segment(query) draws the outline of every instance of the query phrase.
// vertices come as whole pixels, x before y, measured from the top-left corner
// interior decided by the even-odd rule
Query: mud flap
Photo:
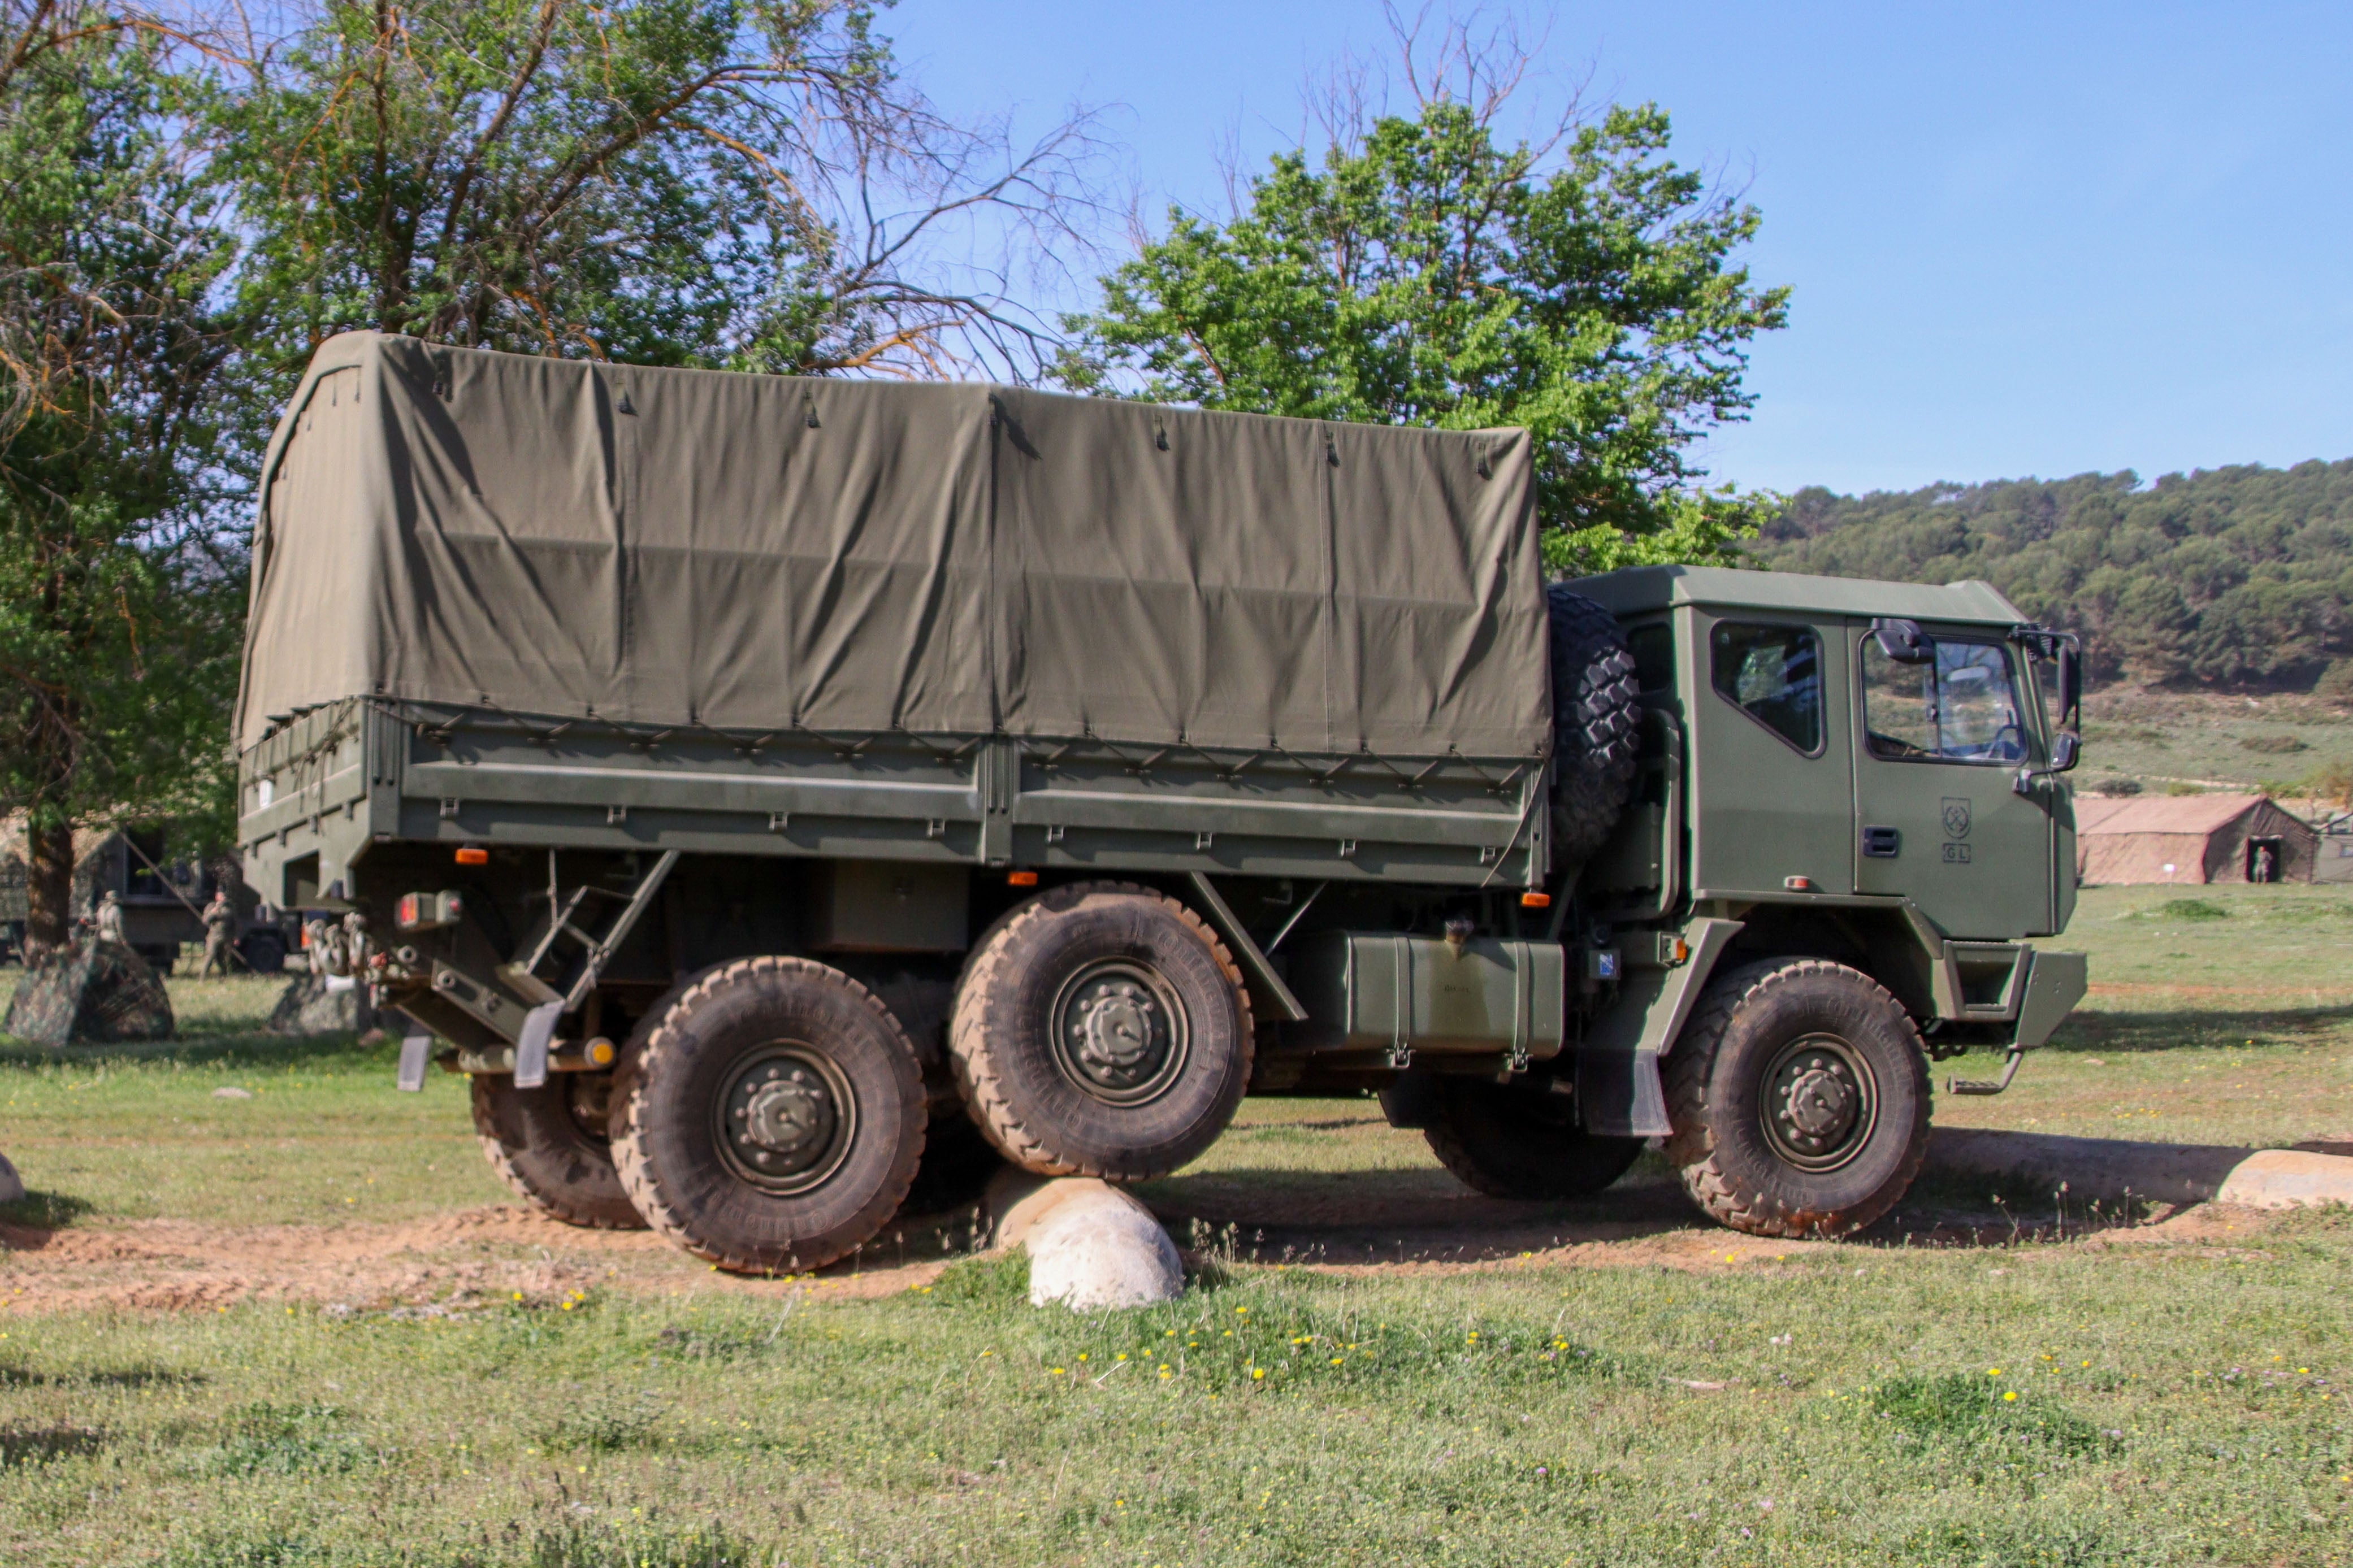
[[[396,1082],[397,1090],[407,1092],[420,1092],[424,1087],[433,1035],[414,1018],[409,1018],[400,1049]]]
[[[514,1081],[516,1089],[534,1089],[543,1086],[547,1079],[549,1047],[554,1026],[565,1005],[561,999],[534,1006],[526,1014],[514,1053]]]
[[[1666,1137],[1672,1134],[1659,1068],[1660,1058],[1669,1049],[1723,952],[1743,922],[1705,918],[1690,921],[1682,932],[1690,952],[1686,963],[1670,968],[1630,968],[1621,983],[1617,1003],[1599,1017],[1578,1049],[1576,1063],[1577,1100],[1584,1131],[1608,1136]]]
[[[1666,1111],[1657,1049],[1639,1047],[1631,1050],[1581,1050],[1577,1060],[1577,1098],[1584,1128],[1589,1133],[1614,1136],[1666,1137],[1673,1131]]]

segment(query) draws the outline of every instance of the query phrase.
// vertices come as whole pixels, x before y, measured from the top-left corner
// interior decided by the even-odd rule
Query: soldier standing
[[[365,979],[372,945],[366,916],[356,909],[345,913],[342,924],[344,973],[356,979]]]
[[[206,932],[204,963],[198,978],[212,978],[216,966],[221,977],[229,977],[232,934],[236,922],[235,912],[225,888],[216,891],[203,911],[203,921]]]
[[[103,897],[97,912],[95,923],[95,935],[99,941],[128,945],[122,900],[119,892],[110,889]]]

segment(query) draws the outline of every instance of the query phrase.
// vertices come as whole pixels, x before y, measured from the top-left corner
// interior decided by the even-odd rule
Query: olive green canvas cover
[[[237,735],[241,748],[307,709],[354,695],[495,707],[511,712],[727,730],[920,731],[1398,755],[1527,756],[1550,743],[1545,607],[1524,431],[1434,432],[1216,414],[977,384],[906,384],[633,367],[434,347],[406,338],[356,332],[322,345],[272,441],[262,494]]]

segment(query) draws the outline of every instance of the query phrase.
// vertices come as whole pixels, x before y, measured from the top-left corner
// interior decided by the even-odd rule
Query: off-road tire
[[[735,1273],[766,1273],[814,1269],[847,1255],[872,1237],[901,1206],[913,1182],[923,1147],[925,1101],[917,1054],[895,1017],[870,991],[838,971],[805,959],[765,956],[730,962],[702,973],[645,1019],[617,1065],[611,1122],[616,1165],[632,1202],[652,1227],[693,1253]],[[757,1184],[719,1142],[726,1099],[744,1078],[743,1065],[786,1046],[837,1076],[847,1095],[834,1094],[837,1128],[845,1099],[852,1120],[837,1140],[839,1148],[803,1192],[779,1193]]]
[[[1617,825],[1629,798],[1636,769],[1640,723],[1639,682],[1629,641],[1615,617],[1600,605],[1556,583],[1547,588],[1550,671],[1554,696],[1555,857],[1564,863],[1582,863],[1603,846]]]
[[[646,1228],[646,1222],[634,1206],[616,1168],[609,1139],[596,1131],[594,1097],[609,1091],[610,1080],[590,1081],[603,1075],[555,1073],[540,1089],[518,1089],[510,1075],[480,1074],[472,1078],[471,1099],[474,1125],[483,1152],[492,1168],[515,1193],[548,1215],[567,1224],[596,1229],[630,1230]]]
[[[1927,1059],[1918,1031],[1895,997],[1862,972],[1821,959],[1786,958],[1748,964],[1713,980],[1665,1061],[1664,1088],[1672,1133],[1665,1151],[1694,1202],[1719,1223],[1748,1234],[1796,1237],[1847,1235],[1877,1220],[1900,1201],[1925,1161],[1931,1102]],[[1850,1134],[1853,1149],[1835,1169],[1807,1170],[1783,1153],[1765,1127],[1776,1058],[1810,1037],[1833,1039],[1871,1075],[1870,1126]]]
[[[1643,1139],[1591,1134],[1577,1127],[1574,1101],[1540,1086],[1499,1084],[1483,1079],[1446,1077],[1437,1080],[1437,1113],[1423,1132],[1429,1145],[1446,1168],[1466,1184],[1489,1196],[1512,1199],[1564,1200],[1599,1194],[1622,1176],[1642,1152]]]
[[[1240,969],[1214,931],[1184,903],[1133,883],[1092,882],[1053,889],[1021,904],[987,936],[966,964],[951,1031],[951,1054],[965,1104],[990,1142],[1012,1163],[1037,1173],[1133,1181],[1165,1174],[1199,1155],[1226,1128],[1247,1086],[1253,1057],[1254,1024]],[[1181,1016],[1183,1052],[1165,1084],[1139,1086],[1135,1103],[1112,1103],[1109,1088],[1082,1089],[1080,1071],[1054,1047],[1052,1023],[1073,984],[1121,963],[1157,975],[1166,990],[1157,1005]],[[1152,1061],[1177,1057],[1173,1047]]]

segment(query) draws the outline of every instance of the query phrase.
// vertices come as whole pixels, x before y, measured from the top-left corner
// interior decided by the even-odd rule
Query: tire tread
[[[1689,1195],[1712,1218],[1729,1228],[1754,1235],[1795,1238],[1844,1235],[1872,1223],[1901,1198],[1926,1161],[1929,1099],[1921,1095],[1900,1178],[1889,1185],[1887,1200],[1876,1212],[1825,1214],[1789,1209],[1762,1193],[1746,1189],[1719,1160],[1711,1124],[1709,1092],[1717,1049],[1735,1015],[1748,1002],[1802,978],[1831,976],[1868,987],[1871,999],[1903,1022],[1917,1050],[1917,1030],[1893,994],[1864,973],[1831,961],[1811,958],[1768,960],[1743,965],[1712,980],[1666,1060],[1665,1094],[1672,1132],[1665,1146],[1666,1157],[1678,1170]]]
[[[866,986],[839,971],[803,958],[765,955],[735,960],[706,969],[670,994],[645,1016],[642,1039],[633,1039],[616,1071],[612,1138],[616,1165],[630,1200],[653,1230],[693,1255],[733,1273],[770,1272],[770,1266],[756,1258],[733,1254],[698,1238],[681,1212],[664,1200],[638,1140],[633,1089],[638,1078],[661,1071],[666,1059],[681,1048],[679,1026],[726,985],[760,972],[804,972],[842,987],[877,1010],[907,1046],[902,1061],[921,1083],[914,1053],[895,1016]],[[888,1213],[896,1211],[911,1187],[923,1148],[920,1134],[902,1162]],[[835,1259],[818,1257],[803,1266],[814,1268]]]
[[[565,1224],[587,1229],[622,1231],[646,1228],[641,1212],[633,1224],[611,1214],[576,1204],[560,1189],[543,1190],[533,1184],[514,1161],[498,1130],[491,1107],[483,1094],[470,1093],[472,1121],[483,1154],[496,1174],[519,1196],[534,1207]]]
[[[1623,629],[1608,609],[1559,583],[1547,588],[1549,654],[1554,693],[1556,854],[1565,861],[1583,861],[1602,847],[1620,818],[1632,789],[1639,751],[1640,685],[1635,663]]]
[[[1005,955],[1023,928],[1057,911],[1033,899],[994,923],[968,962],[959,985],[951,1026],[950,1057],[965,1105],[989,1142],[1012,1163],[1036,1173],[1052,1176],[1078,1175],[1116,1181],[1150,1180],[1166,1171],[1118,1171],[1069,1156],[1051,1143],[1046,1130],[1026,1127],[1016,1114],[993,1053],[986,1020],[997,986],[1004,981]],[[1067,898],[1107,894],[1144,898],[1165,907],[1207,946],[1235,992],[1240,1011],[1239,1039],[1244,1081],[1254,1061],[1255,1028],[1246,985],[1237,962],[1211,927],[1184,902],[1141,884],[1106,880],[1071,885],[1055,890]]]

